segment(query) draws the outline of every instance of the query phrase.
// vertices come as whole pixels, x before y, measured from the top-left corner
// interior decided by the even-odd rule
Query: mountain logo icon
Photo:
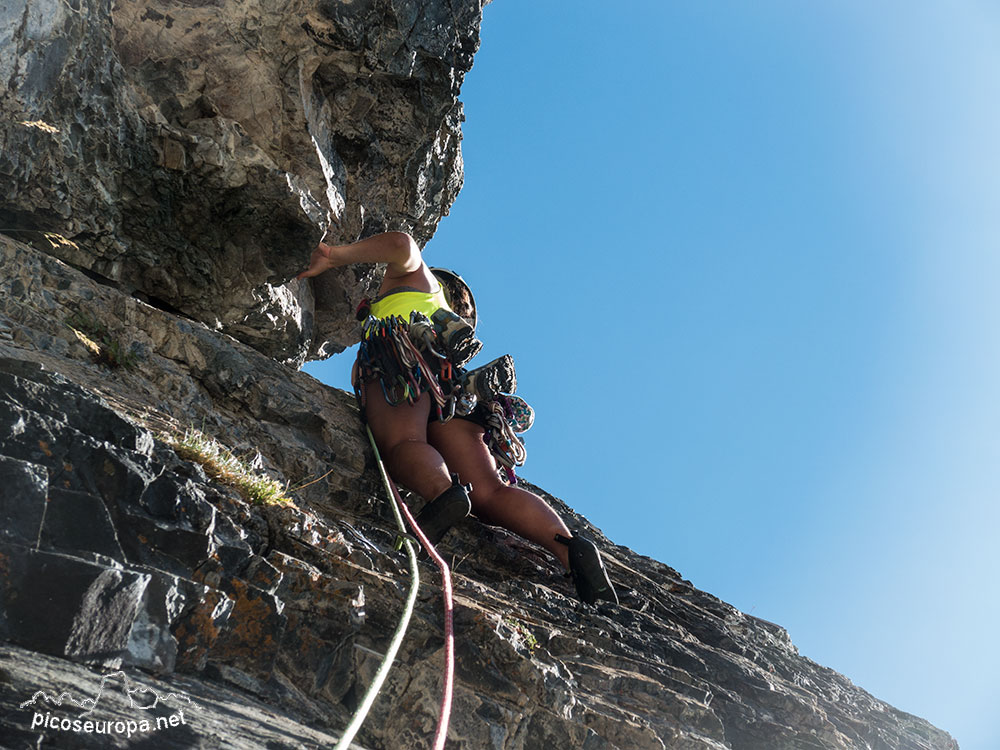
[[[173,692],[162,693],[151,687],[134,682],[123,670],[103,675],[94,697],[76,697],[66,689],[55,696],[40,689],[20,705],[20,709],[33,709],[30,729],[51,732],[73,732],[79,734],[123,735],[131,739],[134,734],[143,734],[189,724],[183,712],[194,705],[188,696]],[[120,694],[126,708],[141,712],[140,718],[120,718],[120,707],[112,704]],[[103,700],[117,716],[103,720],[91,717]],[[52,714],[51,708],[64,708],[68,705],[75,706],[83,711],[75,718]],[[154,714],[150,709],[160,709]]]
[[[95,697],[78,699],[66,690],[54,696],[40,690],[34,693],[30,699],[19,704],[22,709],[37,705],[40,700],[47,707],[54,705],[62,707],[64,703],[69,703],[83,709],[81,717],[89,715],[95,711],[105,694],[110,694],[116,690],[121,692],[130,708],[145,711],[161,706],[175,706],[182,703],[184,708],[193,706],[188,696],[173,692],[162,694],[153,688],[133,682],[123,670],[104,675]],[[120,679],[120,684],[115,688],[114,683],[116,679]]]

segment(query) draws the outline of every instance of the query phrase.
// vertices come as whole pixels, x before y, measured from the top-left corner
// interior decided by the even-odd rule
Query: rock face
[[[128,2],[24,0],[0,6],[0,108],[0,435],[0,733],[5,747],[289,748],[331,746],[346,725],[384,653],[406,597],[406,567],[352,397],[295,370],[300,363],[353,341],[352,305],[374,278],[374,271],[347,269],[307,285],[289,281],[329,223],[338,241],[393,227],[427,240],[461,186],[459,87],[477,46],[481,5],[466,0],[315,2]],[[523,540],[470,519],[448,536],[442,548],[453,564],[456,598],[457,666],[450,748],[528,750],[546,747],[943,750],[958,747],[947,734],[874,698],[843,677],[798,655],[785,632],[690,586],[675,570],[614,544],[562,502],[538,489],[570,524],[598,540],[623,603],[584,608],[550,556]],[[427,747],[436,722],[444,647],[437,574],[424,562],[416,612],[396,663],[357,740],[359,748]],[[277,483],[294,502],[258,505],[176,442],[193,428],[230,449],[256,474]]]
[[[231,337],[150,306],[23,244],[0,237],[0,628],[4,694],[3,731],[26,748],[40,732],[53,747],[125,746],[126,740],[31,726],[38,707],[17,708],[39,690],[90,697],[98,674],[120,670],[138,684],[185,694],[193,702],[183,725],[148,734],[149,747],[310,747],[328,744],[347,723],[385,648],[407,595],[405,570],[351,397],[277,363]],[[449,748],[531,750],[548,746],[598,748],[897,748],[934,750],[958,747],[948,735],[873,698],[840,675],[799,656],[782,628],[749,616],[688,584],[674,569],[613,544],[558,499],[545,495],[570,524],[599,540],[623,603],[584,609],[548,554],[517,537],[469,520],[443,543],[455,572],[458,665]],[[416,613],[402,652],[358,740],[368,748],[424,747],[434,730],[441,676],[443,643],[436,575],[426,562]],[[253,506],[160,439],[164,429],[193,423],[242,454],[253,454],[260,470],[289,483],[295,506]],[[96,360],[80,321],[102,329],[100,347],[125,339],[136,356],[116,369]],[[74,717],[73,708],[52,707],[49,714]],[[128,717],[121,705],[108,716]]]
[[[408,230],[421,242],[428,240],[462,186],[459,87],[478,45],[480,0],[367,2],[203,2],[14,0],[0,7],[0,78],[9,83],[0,102],[0,191],[7,198],[0,210],[0,226],[22,239],[46,232],[63,238],[50,249],[65,261],[99,274],[154,303],[219,328],[278,360],[294,363],[340,350],[357,336],[352,309],[371,281],[371,275],[341,269],[311,286],[292,281],[325,229],[336,242],[391,228]]]

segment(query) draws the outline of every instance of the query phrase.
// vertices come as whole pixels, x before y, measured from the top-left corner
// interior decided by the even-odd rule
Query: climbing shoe
[[[593,604],[600,598],[619,603],[618,597],[608,576],[597,546],[590,540],[577,536],[569,538],[556,534],[555,540],[569,547],[570,575],[574,581],[579,597],[584,603]]]
[[[443,357],[446,355],[438,350],[438,336],[434,325],[428,317],[418,311],[412,311],[410,321],[408,328],[408,334],[412,342],[421,348],[439,357]]]
[[[513,358],[508,354],[480,367],[465,373],[463,380],[463,391],[476,395],[481,402],[488,402],[494,400],[499,393],[511,394],[515,392],[517,387],[515,370]]]
[[[440,342],[453,365],[461,367],[471,360],[482,348],[483,344],[475,336],[475,330],[470,324],[447,308],[439,308],[431,317]]]
[[[416,516],[417,524],[426,536],[432,545],[436,545],[453,525],[470,514],[471,510],[471,503],[469,497],[470,485],[463,486],[459,481],[457,474],[452,474],[453,485],[446,490],[433,500],[426,504]]]

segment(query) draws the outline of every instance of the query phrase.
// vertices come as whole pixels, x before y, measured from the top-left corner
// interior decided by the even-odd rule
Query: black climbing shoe
[[[432,545],[436,545],[456,522],[468,516],[471,511],[471,504],[468,493],[470,486],[464,486],[460,484],[457,475],[452,474],[453,485],[424,506],[416,517],[417,524],[426,536]]]
[[[570,574],[576,586],[579,598],[587,604],[594,604],[597,599],[605,599],[618,604],[619,600],[607,573],[598,549],[592,541],[578,536],[567,538],[561,535],[556,535],[555,540],[569,547]]]
[[[482,348],[483,344],[475,336],[475,330],[470,324],[450,310],[440,307],[431,317],[440,342],[453,365],[461,367],[471,360]]]
[[[481,402],[488,402],[494,400],[499,393],[513,394],[517,388],[516,375],[513,358],[508,354],[501,357],[487,364],[466,373],[463,380],[463,390],[468,393],[475,394]]]

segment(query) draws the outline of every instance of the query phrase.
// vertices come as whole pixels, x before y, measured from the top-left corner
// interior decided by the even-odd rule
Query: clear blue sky
[[[964,750],[1000,748],[999,544],[1000,392],[1000,5],[982,0],[807,3],[797,0],[540,3],[533,0],[497,0],[485,9],[481,48],[464,87],[466,186],[425,252],[430,263],[459,269],[477,291],[486,359],[510,351],[518,363],[520,392],[538,411],[523,475],[569,502],[614,540],[670,564],[699,586],[747,612],[784,625],[803,654],[843,673],[874,695],[950,731]],[[305,368],[325,381],[347,388],[347,355]]]

